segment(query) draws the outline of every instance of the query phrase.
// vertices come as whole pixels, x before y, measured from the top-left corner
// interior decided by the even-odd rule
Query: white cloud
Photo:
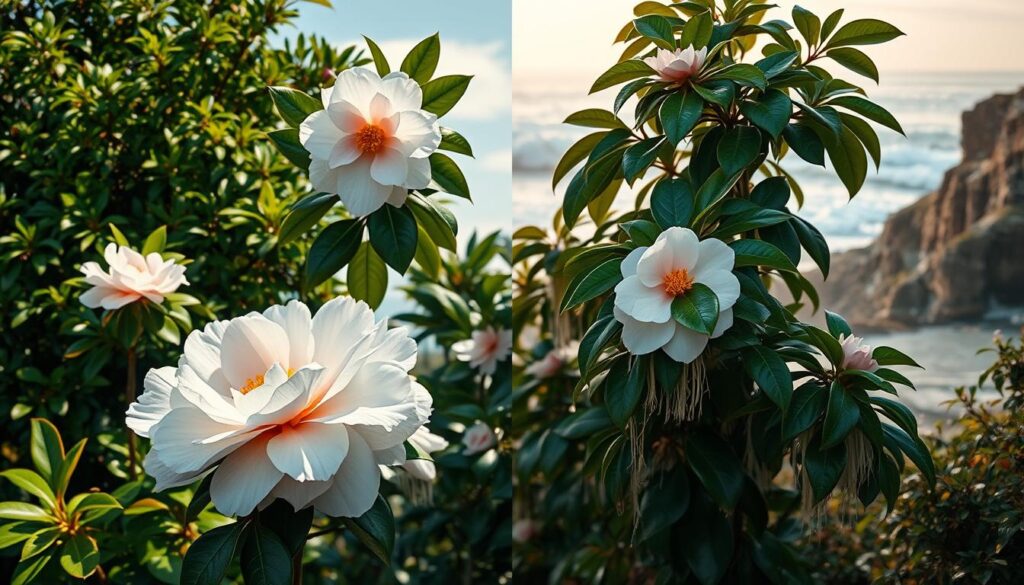
[[[505,150],[491,151],[482,156],[478,159],[480,168],[488,171],[504,173],[510,173],[512,168],[512,151],[506,148]]]
[[[474,43],[446,40],[442,37],[440,61],[435,76],[457,74],[470,75],[474,77],[464,97],[446,117],[464,120],[480,120],[504,117],[511,117],[511,74],[509,62],[502,54],[507,50],[501,42]],[[377,42],[395,70],[410,49],[421,39],[391,39]]]

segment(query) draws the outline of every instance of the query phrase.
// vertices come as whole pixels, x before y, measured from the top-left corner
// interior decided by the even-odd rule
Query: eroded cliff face
[[[914,204],[891,215],[878,239],[868,247],[834,256],[830,277],[820,290],[824,306],[837,310],[857,325],[886,328],[979,318],[995,308],[1024,307],[1024,89],[1013,95],[994,95],[963,114],[963,136],[964,160],[946,173],[940,188]]]

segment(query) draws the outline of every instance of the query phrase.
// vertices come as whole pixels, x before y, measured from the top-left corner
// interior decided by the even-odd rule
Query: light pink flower
[[[457,342],[452,347],[459,360],[469,362],[470,367],[479,368],[482,373],[490,375],[495,373],[497,364],[507,358],[511,352],[512,342],[512,331],[508,329],[502,330],[496,330],[492,325],[483,329],[474,331],[470,339]]]
[[[540,523],[532,519],[527,518],[518,520],[513,524],[512,531],[512,537],[514,542],[522,544],[534,538],[540,532]]]
[[[386,320],[377,321],[367,304],[345,297],[326,302],[314,316],[303,303],[295,301],[226,321],[217,321],[189,334],[177,366],[150,370],[145,380],[145,391],[127,412],[127,424],[134,432],[151,440],[151,448],[144,462],[145,471],[156,479],[156,490],[185,485],[212,472],[211,498],[218,511],[227,516],[246,515],[281,498],[298,510],[311,506],[329,516],[356,517],[366,512],[377,498],[381,475],[378,465],[401,465],[407,461],[404,443],[428,420],[431,395],[409,373],[416,361],[417,345],[404,328],[388,329]]]
[[[682,83],[698,73],[707,56],[707,47],[703,48],[698,51],[692,45],[684,49],[676,49],[675,51],[659,48],[655,56],[645,58],[643,61],[656,71],[663,82]]]
[[[482,421],[477,423],[465,431],[462,442],[465,447],[463,451],[463,455],[473,455],[488,450],[496,444],[496,438],[494,433],[490,427]]]
[[[525,372],[537,379],[543,379],[552,377],[562,372],[565,367],[575,359],[578,353],[579,345],[579,341],[572,341],[568,345],[558,348],[553,349],[541,359],[531,364],[525,368]]]
[[[81,271],[85,276],[85,282],[93,287],[79,297],[81,303],[90,308],[116,309],[143,298],[158,304],[163,302],[165,295],[172,293],[180,286],[189,284],[184,275],[186,269],[172,259],[164,261],[159,253],[151,253],[145,257],[132,249],[112,243],[105,248],[104,257],[109,267],[105,272],[97,262],[87,262],[82,265]]]
[[[868,345],[863,344],[863,339],[859,337],[842,335],[839,340],[844,352],[844,357],[841,365],[843,369],[853,369],[874,372],[879,368],[879,364],[872,357],[872,347]]]

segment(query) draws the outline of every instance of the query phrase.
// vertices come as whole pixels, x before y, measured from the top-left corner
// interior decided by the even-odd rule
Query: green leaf
[[[95,541],[87,535],[79,533],[69,538],[62,547],[60,555],[60,564],[69,575],[79,579],[83,579],[93,574],[99,564],[100,556]]]
[[[577,411],[561,420],[554,429],[554,432],[565,439],[576,440],[588,437],[599,431],[609,428],[613,424],[609,416],[607,409],[602,406],[596,406]]]
[[[307,256],[305,271],[305,287],[313,288],[330,279],[349,263],[353,259],[362,240],[363,229],[364,225],[362,220],[349,219],[336,221],[320,232],[314,241]]]
[[[812,489],[813,500],[819,502],[826,498],[838,482],[846,466],[847,460],[847,454],[844,442],[840,443],[829,449],[821,449],[819,439],[815,438],[808,445],[805,452],[804,469]]]
[[[840,443],[856,425],[860,418],[860,411],[857,403],[854,399],[837,380],[832,382],[827,409],[822,429],[822,433],[820,441],[821,447],[827,449],[836,444]]]
[[[776,89],[769,89],[757,101],[743,100],[740,104],[740,110],[752,123],[776,138],[781,134],[788,124],[792,111],[792,100],[783,92]]]
[[[889,23],[874,19],[860,19],[851,21],[844,25],[828,40],[827,47],[832,48],[853,45],[866,45],[883,43],[903,35],[904,33]]]
[[[880,124],[901,134],[906,135],[901,126],[894,116],[883,107],[862,97],[849,95],[845,95],[833,99],[828,103],[830,105],[842,107],[852,111]]]
[[[679,47],[687,47],[692,45],[697,49],[705,47],[710,43],[713,34],[714,26],[714,21],[709,11],[705,10],[687,20],[680,35]]]
[[[725,108],[730,107],[735,95],[735,85],[731,81],[723,80],[711,80],[701,84],[692,84],[692,88],[706,101],[714,103]]]
[[[766,57],[756,62],[755,65],[764,72],[765,78],[770,80],[784,72],[799,58],[800,54],[798,51],[782,51]]]
[[[350,294],[353,298],[367,302],[375,310],[382,302],[387,289],[388,277],[386,265],[373,249],[369,242],[365,242],[360,246],[349,264],[346,283]]]
[[[687,462],[711,497],[724,508],[732,510],[736,506],[742,493],[745,474],[742,465],[733,450],[718,436],[702,429],[688,435],[685,447]]]
[[[664,138],[659,136],[645,139],[631,146],[625,150],[622,161],[623,173],[626,180],[631,182],[640,177],[647,171],[656,158],[659,151],[664,144]]]
[[[624,428],[631,417],[643,394],[645,388],[644,379],[644,369],[640,360],[636,360],[631,367],[628,359],[620,359],[612,367],[603,385],[603,393],[605,405],[610,419],[620,428]]]
[[[318,224],[323,217],[338,201],[337,196],[331,196],[316,199],[313,204],[293,208],[283,220],[278,237],[278,246],[282,246],[294,240]]]
[[[789,124],[783,131],[783,136],[786,142],[793,151],[802,159],[814,165],[824,166],[825,162],[824,153],[824,144],[813,129],[804,124]]]
[[[693,222],[696,223],[706,216],[716,204],[722,201],[739,179],[742,173],[736,173],[732,175],[726,175],[723,169],[716,169],[701,186],[696,196],[696,205],[697,215]]]
[[[793,380],[785,361],[774,351],[764,346],[757,345],[744,349],[742,362],[746,371],[768,397],[775,404],[784,412],[788,410],[793,392]]]
[[[472,76],[460,75],[447,75],[432,80],[423,84],[422,88],[423,98],[421,109],[441,117],[450,111],[463,97],[472,79]]]
[[[31,421],[31,442],[30,451],[33,462],[40,475],[45,478],[56,493],[57,489],[54,479],[64,460],[64,447],[59,432],[55,426],[46,419],[34,418]]]
[[[468,184],[461,170],[453,160],[445,155],[435,152],[429,156],[432,179],[440,188],[444,192],[467,199],[471,199]]]
[[[217,527],[201,535],[189,548],[182,563],[180,585],[220,585],[240,543],[241,538],[248,522],[234,522]]]
[[[391,72],[390,66],[383,52],[375,42],[364,34],[363,37],[368,47],[376,70],[379,76],[383,77]]]
[[[396,207],[385,203],[380,209],[369,216],[368,224],[369,240],[376,251],[385,262],[401,274],[405,273],[411,263],[416,251],[418,230],[415,216],[407,206]]]
[[[279,537],[274,532],[257,523],[247,537],[241,552],[240,561],[242,572],[246,585],[290,585],[292,578],[292,569],[291,556]]]
[[[417,43],[402,62],[400,70],[421,85],[425,84],[434,75],[439,59],[441,50],[439,35],[435,34]]]
[[[278,498],[269,506],[259,512],[259,521],[261,525],[270,529],[276,534],[288,552],[290,557],[300,553],[305,545],[314,515],[313,506],[295,512],[290,503]]]
[[[78,464],[88,439],[82,439],[69,449],[60,467],[53,478],[53,487],[58,500],[63,498],[69,483],[72,475]]]
[[[43,527],[40,523],[32,521],[26,522],[15,521],[0,523],[0,549],[4,549],[25,541]]]
[[[726,67],[714,75],[713,80],[730,80],[744,86],[754,87],[763,91],[766,87],[767,81],[763,71],[754,65],[750,64],[739,63]]]
[[[878,83],[879,81],[879,73],[875,64],[866,54],[859,50],[852,48],[838,48],[827,51],[826,56],[831,58],[837,63],[854,72],[869,78]]]
[[[560,311],[564,312],[601,295],[610,290],[623,279],[620,267],[622,258],[613,258],[605,261],[589,272],[579,274],[570,283],[561,304]]]
[[[826,240],[819,230],[807,221],[797,216],[793,216],[791,224],[795,231],[801,244],[811,257],[820,270],[823,276],[827,279],[830,269],[830,251]]]
[[[595,164],[586,166],[578,171],[567,187],[562,208],[562,214],[566,224],[570,228],[574,226],[580,215],[590,202],[604,193],[612,184],[616,176],[622,170],[622,160],[613,154],[600,159]]]
[[[783,418],[783,441],[788,442],[811,427],[822,415],[826,408],[829,395],[824,387],[816,384],[808,383],[795,388],[789,408]]]
[[[101,492],[86,492],[77,495],[72,498],[68,504],[67,509],[69,515],[80,514],[90,511],[95,510],[122,509],[122,506],[119,501],[109,494]]]
[[[205,477],[200,483],[188,504],[186,510],[186,519],[189,523],[196,519],[199,515],[211,503],[210,486],[212,482],[212,474]]]
[[[609,133],[607,132],[597,132],[588,135],[582,138],[571,146],[562,157],[556,167],[553,175],[552,184],[552,189],[554,189],[564,176],[586,158],[590,153]]]
[[[678,548],[699,585],[717,585],[721,583],[742,581],[723,581],[733,557],[736,539],[729,519],[705,497],[698,501],[692,502],[686,516],[673,532]]]
[[[63,533],[62,527],[54,526],[34,532],[24,543],[20,558],[24,560],[28,559],[49,549]]]
[[[365,514],[357,518],[342,518],[343,522],[372,553],[386,565],[390,565],[395,542],[395,526],[393,514],[387,501],[379,494],[374,504]]]
[[[613,129],[626,127],[624,123],[614,114],[604,109],[592,108],[572,113],[562,123],[584,127]]]
[[[109,223],[108,226],[111,231],[116,243],[120,246],[129,247],[129,243],[127,239],[121,231],[113,223]]]
[[[821,40],[827,40],[838,24],[845,10],[840,8],[832,12],[825,20],[821,30]]]
[[[843,317],[837,313],[826,310],[825,312],[827,328],[829,332],[834,338],[838,339],[843,336],[848,336],[852,335],[852,329]]]
[[[671,22],[663,16],[655,15],[649,15],[635,19],[633,22],[635,28],[641,35],[650,39],[658,46],[664,49],[673,50],[675,40]]]
[[[45,568],[51,559],[55,558],[55,555],[37,555],[31,559],[19,562],[12,576],[11,585],[25,585],[36,582],[36,578]]]
[[[735,264],[735,269],[747,266],[766,266],[785,271],[796,272],[796,268],[785,254],[775,246],[764,241],[752,239],[741,239],[728,244],[736,253]]]
[[[273,102],[281,118],[290,126],[295,129],[312,113],[323,110],[323,105],[321,100],[312,97],[301,91],[286,87],[269,87],[268,89]]]
[[[640,507],[640,528],[641,542],[650,539],[679,520],[688,510],[690,499],[690,488],[687,474],[682,468],[662,474],[659,478],[657,475],[644,492]]]
[[[437,245],[452,251],[456,251],[457,245],[456,237],[458,229],[455,217],[447,208],[434,202],[429,198],[413,193],[407,201],[411,210],[416,217],[417,222]]]
[[[930,453],[919,437],[911,437],[903,430],[887,424],[882,424],[884,437],[897,445],[902,452],[912,461],[925,476],[931,486],[934,487],[936,479],[934,464]]]
[[[881,162],[881,145],[877,134],[872,126],[866,120],[848,113],[842,112],[839,115],[844,124],[859,140],[870,155],[877,171],[879,167]]]
[[[874,348],[872,353],[872,357],[879,365],[886,366],[898,365],[905,366],[910,366],[922,368],[915,360],[905,354],[894,348],[886,346],[879,346]]]
[[[292,163],[301,169],[308,171],[310,163],[310,155],[301,144],[299,140],[299,132],[297,128],[290,128],[267,132],[267,136],[282,155]]]
[[[440,130],[442,138],[438,147],[439,149],[466,155],[472,157],[474,156],[471,145],[461,134],[449,128],[441,127]]]
[[[761,141],[760,132],[755,128],[744,126],[740,126],[728,130],[724,135],[718,145],[717,152],[718,160],[725,175],[731,176],[743,170],[755,160],[760,153]]]
[[[40,500],[50,511],[56,507],[56,497],[53,491],[44,478],[37,473],[27,469],[8,469],[0,473],[0,477],[4,477],[26,492]]]
[[[704,102],[700,95],[692,90],[684,92],[675,92],[668,96],[662,104],[659,112],[660,120],[666,136],[672,145],[677,145],[687,136],[700,120],[703,110]]]
[[[671,179],[660,181],[654,186],[651,197],[651,211],[656,221],[663,230],[673,226],[686,227],[692,218],[694,209],[694,195],[689,182],[683,179]]]
[[[655,74],[654,70],[644,62],[639,60],[628,60],[616,64],[600,75],[588,92],[592,94],[602,90],[637,78],[650,76]]]
[[[162,225],[149,234],[145,241],[141,252],[144,257],[151,253],[162,253],[166,247],[167,235],[167,230],[166,225]]]
[[[714,330],[719,316],[719,301],[716,295],[708,286],[701,283],[695,283],[689,291],[682,295],[676,297],[671,304],[672,315],[676,322],[694,331],[710,336]]]
[[[801,35],[807,42],[808,46],[814,46],[818,44],[820,38],[821,26],[821,22],[819,18],[809,11],[799,6],[794,6],[792,13],[793,21]]]

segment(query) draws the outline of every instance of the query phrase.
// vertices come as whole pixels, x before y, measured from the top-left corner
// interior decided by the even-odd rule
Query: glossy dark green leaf
[[[783,418],[783,441],[790,441],[808,429],[822,417],[827,406],[829,393],[822,385],[807,383],[796,388],[793,394],[789,408]]]
[[[809,46],[814,46],[818,44],[820,38],[821,26],[821,21],[816,15],[800,6],[794,6],[792,13],[793,21],[801,35],[805,39]]]
[[[692,46],[697,49],[708,46],[713,34],[714,21],[711,14],[708,10],[704,10],[688,20],[681,33],[679,42],[680,46],[685,47]]]
[[[422,88],[423,100],[421,108],[440,117],[448,113],[463,97],[472,79],[472,76],[462,75],[447,75],[429,81],[423,84]]]
[[[457,132],[449,128],[441,127],[440,129],[442,138],[438,147],[439,149],[466,155],[472,157],[474,156],[471,146],[467,139]]]
[[[433,75],[439,62],[441,46],[438,33],[419,42],[404,59],[399,69],[421,85],[428,81]]]
[[[888,128],[905,135],[905,133],[901,126],[894,116],[883,107],[860,96],[846,95],[832,99],[829,103],[831,105],[845,108],[880,124]]]
[[[693,215],[694,207],[694,195],[689,182],[684,179],[670,179],[660,181],[654,186],[651,196],[651,212],[659,225],[663,230],[674,226],[687,227]]]
[[[774,137],[778,137],[788,124],[792,111],[792,101],[785,93],[776,89],[770,89],[756,100],[745,100],[740,103],[740,112],[754,124]]]
[[[365,301],[372,308],[377,308],[383,300],[387,289],[388,277],[386,265],[373,249],[369,242],[361,244],[349,263],[346,282],[349,293],[353,298]]]
[[[609,133],[607,132],[597,132],[588,135],[582,138],[572,145],[564,154],[557,165],[553,174],[552,185],[553,190],[565,175],[580,163],[586,159],[593,150]]]
[[[390,266],[401,274],[405,273],[411,263],[416,251],[418,232],[416,219],[408,206],[397,207],[386,204],[369,216],[368,225],[369,240],[380,257]],[[352,249],[353,256],[356,251]]]
[[[657,156],[659,151],[664,144],[664,138],[660,137],[652,137],[641,141],[631,146],[625,150],[622,161],[623,173],[626,180],[631,182],[637,178],[643,176],[654,161]]]
[[[899,448],[918,468],[925,476],[931,486],[935,485],[936,478],[934,464],[931,454],[923,442],[919,437],[912,437],[903,430],[883,423],[883,432],[886,438],[896,444]]]
[[[903,35],[904,33],[892,25],[883,21],[875,19],[859,19],[851,21],[839,28],[829,40],[827,46],[831,48],[853,45],[866,45],[883,43]]]
[[[740,85],[752,87],[756,88],[760,90],[764,90],[767,82],[764,74],[757,66],[749,64],[739,63],[726,67],[714,75],[714,80],[727,80],[734,81]]]
[[[278,237],[278,246],[287,244],[308,231],[317,224],[323,217],[338,201],[337,195],[317,199],[314,204],[293,208],[283,220]]]
[[[214,528],[203,534],[190,546],[182,564],[180,585],[220,585],[234,556],[241,543],[247,522],[235,522]]]
[[[809,127],[803,124],[789,124],[783,131],[783,136],[788,146],[802,159],[812,164],[824,166],[825,162],[825,153],[824,144],[815,132]]]
[[[857,49],[847,47],[834,49],[827,52],[827,56],[831,58],[839,64],[854,72],[869,78],[878,83],[879,79],[878,69],[872,60],[863,52]]]
[[[728,243],[736,254],[735,263],[736,268],[747,266],[765,266],[785,271],[796,271],[796,268],[790,260],[781,250],[769,243],[752,239],[743,239]]]
[[[450,158],[443,154],[436,152],[429,156],[432,179],[440,188],[444,192],[467,199],[471,199],[469,188],[466,179],[458,165]]]
[[[364,35],[363,37],[371,54],[375,69],[380,77],[383,77],[391,72],[390,66],[383,52],[377,44],[371,39]]]
[[[723,507],[731,510],[735,507],[742,493],[745,473],[739,460],[729,445],[716,435],[706,431],[696,431],[687,438],[685,449],[688,464],[697,476],[710,496]]]
[[[837,484],[847,464],[847,451],[844,443],[840,443],[828,449],[822,449],[817,437],[808,444],[805,452],[804,471],[807,475],[811,486],[814,501],[819,502],[827,497],[832,490]]]
[[[742,361],[746,371],[768,397],[784,412],[788,409],[793,393],[793,380],[785,361],[774,351],[764,346],[753,346],[743,352]]]
[[[709,286],[696,282],[689,291],[675,298],[671,304],[672,315],[676,322],[696,332],[709,335],[714,331],[719,315],[719,303],[718,298]]]
[[[671,22],[663,16],[651,14],[635,19],[633,22],[635,29],[642,35],[650,39],[661,48],[670,50],[674,49],[674,42],[675,40]]]
[[[242,572],[246,585],[290,585],[292,576],[292,569],[291,556],[281,540],[274,531],[258,523],[251,527],[241,552],[240,561]]]
[[[827,449],[836,444],[840,443],[856,425],[860,418],[860,410],[852,395],[846,391],[838,381],[833,381],[829,394],[829,399],[821,435],[821,447]]]
[[[693,84],[692,87],[705,101],[711,102],[723,107],[729,108],[735,96],[735,84],[727,80],[713,80],[697,84]]]
[[[728,570],[732,559],[735,541],[731,523],[722,512],[704,498],[697,500],[692,496],[689,511],[674,533],[679,543],[679,551],[686,560],[687,565],[700,585],[715,585],[723,583],[723,578]]]
[[[879,365],[886,366],[898,365],[911,366],[919,368],[922,367],[912,358],[900,351],[894,348],[886,346],[876,346],[872,353],[872,358],[876,360]]]
[[[640,361],[636,361],[631,365],[629,360],[623,359],[616,362],[610,371],[602,386],[605,405],[611,421],[619,427],[624,428],[639,403],[646,385],[644,383],[644,369]]]
[[[292,128],[296,128],[311,114],[323,109],[322,101],[301,91],[286,87],[269,87],[268,91],[277,110],[282,119]]]
[[[310,288],[317,286],[331,278],[352,260],[362,241],[363,229],[364,225],[362,220],[348,219],[335,222],[323,229],[314,241],[307,256],[305,275],[305,285]]]
[[[589,93],[594,93],[622,83],[642,77],[650,76],[655,74],[654,70],[644,62],[639,60],[628,60],[616,64],[600,75],[591,88]]]
[[[576,440],[588,437],[599,431],[611,428],[612,424],[607,409],[602,406],[596,406],[585,409],[581,409],[561,420],[553,431],[565,439]]]
[[[591,271],[578,275],[567,288],[567,292],[562,301],[560,310],[565,311],[597,297],[612,289],[623,278],[620,267],[622,258],[613,258],[603,262]]]
[[[458,230],[455,217],[448,209],[429,198],[416,194],[411,194],[406,203],[416,217],[417,223],[429,236],[434,243],[451,251],[456,251],[457,243],[456,237]]]
[[[829,332],[834,338],[838,339],[843,336],[848,336],[852,335],[852,329],[845,319],[837,313],[825,310],[826,324]]]
[[[797,235],[802,246],[808,253],[817,265],[823,276],[827,278],[830,270],[830,260],[831,254],[826,240],[821,232],[806,220],[794,215],[791,224]]]
[[[704,102],[700,95],[694,91],[675,92],[668,96],[662,104],[659,113],[661,124],[667,138],[671,144],[678,145],[690,132],[700,120],[703,110]]]
[[[770,55],[754,63],[764,74],[766,79],[770,80],[784,72],[798,59],[800,55],[798,51],[780,51],[780,52]]]
[[[281,154],[293,164],[303,170],[308,170],[310,163],[310,155],[301,144],[299,140],[299,133],[297,128],[287,128],[268,132],[267,136]]]
[[[603,109],[595,108],[590,108],[570,114],[562,123],[584,127],[612,129],[621,128],[625,128],[625,124],[613,113]]]
[[[390,565],[395,543],[395,525],[393,513],[387,502],[382,496],[378,496],[373,506],[364,514],[357,518],[343,518],[344,523],[370,551],[379,559],[387,565]]]
[[[678,521],[688,511],[690,496],[689,477],[683,468],[678,468],[654,477],[644,492],[640,505],[639,522],[641,541],[648,540]]]
[[[730,176],[744,169],[755,160],[760,152],[761,136],[757,129],[745,126],[740,126],[727,131],[719,143],[717,151],[718,159],[725,174]]]

